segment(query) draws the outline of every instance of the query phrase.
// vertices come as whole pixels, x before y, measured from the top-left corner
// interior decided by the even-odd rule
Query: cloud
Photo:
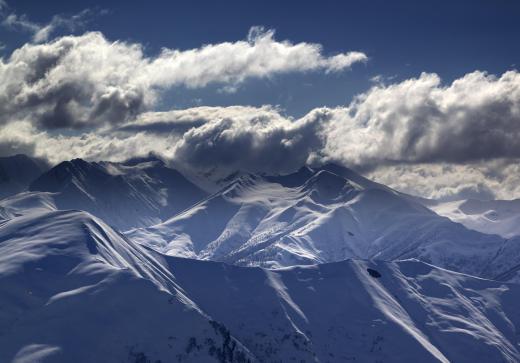
[[[33,37],[33,41],[38,43],[42,42],[47,41],[56,30],[61,28],[66,29],[70,31],[75,31],[84,27],[90,18],[94,14],[90,9],[86,9],[76,14],[68,17],[61,15],[55,15],[48,24],[41,27],[34,33]]]
[[[230,107],[200,107],[184,110],[145,113],[135,122],[112,129],[90,131],[75,135],[66,135],[35,128],[32,124],[26,121],[15,122],[3,127],[0,133],[0,144],[23,145],[33,145],[32,155],[40,157],[55,163],[65,159],[79,157],[91,160],[106,160],[119,161],[135,156],[144,156],[152,152],[165,158],[181,169],[200,174],[211,173],[214,178],[224,177],[238,170],[253,172],[262,172],[275,173],[292,171],[317,157],[315,153],[323,147],[321,131],[329,118],[330,111],[326,109],[317,109],[300,119],[294,120],[283,116],[277,109],[267,106],[258,108],[241,106]],[[135,127],[127,130],[130,125]]]
[[[133,79],[135,68],[145,64],[140,46],[121,43],[109,43],[100,33],[88,33],[82,36],[67,36],[46,44],[27,44],[13,52],[7,61],[0,60],[0,109],[3,123],[8,122],[14,119],[28,119],[43,128],[79,128],[89,125],[94,126],[113,119],[122,122],[136,114],[152,101],[155,92],[145,93],[146,87]]]
[[[4,122],[14,119],[29,119],[40,127],[49,129],[93,127],[106,123],[124,123],[155,104],[163,90],[178,86],[201,88],[213,83],[234,87],[249,78],[265,78],[284,73],[315,71],[339,71],[350,67],[353,63],[365,60],[366,56],[362,53],[352,52],[328,57],[323,55],[321,45],[305,43],[293,44],[287,41],[280,42],[274,39],[274,32],[255,28],[246,40],[206,45],[202,47],[185,51],[165,49],[155,57],[146,56],[140,44],[108,41],[101,33],[92,32],[79,36],[65,36],[44,44],[26,44],[13,52],[7,60],[0,60],[0,111]]]
[[[186,109],[166,111],[164,112],[147,112],[142,114],[136,119],[115,128],[115,131],[129,132],[142,131],[156,134],[175,133],[181,136],[191,129],[200,127],[209,122],[218,121],[225,119],[232,118],[251,120],[261,118],[269,119],[268,123],[274,122],[274,119],[283,119],[278,110],[270,106],[259,107],[241,106],[215,107],[203,106]]]
[[[354,52],[326,56],[320,45],[276,40],[274,31],[253,26],[245,40],[212,44],[188,50],[164,49],[157,55],[148,55],[141,44],[107,40],[101,33],[91,32],[78,36],[65,36],[39,44],[26,44],[4,59],[0,59],[0,152],[23,150],[54,162],[75,157],[82,157],[93,160],[121,160],[154,152],[187,169],[223,174],[237,170],[272,173],[293,171],[305,163],[335,161],[354,168],[398,189],[420,195],[446,199],[469,196],[487,198],[493,195],[503,198],[520,197],[520,109],[520,73],[513,70],[497,76],[476,70],[446,85],[436,73],[424,73],[417,77],[399,82],[392,78],[374,77],[372,87],[344,107],[315,109],[297,120],[284,115],[282,110],[269,106],[200,107],[162,112],[153,111],[165,90],[175,87],[200,88],[215,84],[221,92],[238,92],[243,81],[297,72],[339,72],[367,59],[366,54]]]
[[[0,0],[0,15],[6,11],[7,8],[8,10],[8,5],[6,1],[4,0]]]
[[[301,43],[294,44],[288,41],[278,41],[274,39],[274,31],[253,26],[249,33],[247,41],[228,42],[207,45],[200,48],[184,51],[166,49],[156,58],[151,61],[149,65],[141,75],[151,83],[158,86],[184,85],[190,88],[199,88],[215,82],[225,84],[236,85],[241,83],[248,78],[265,78],[284,73],[316,71],[335,72],[346,70],[355,63],[367,61],[367,57],[364,53],[356,52],[350,52],[327,57],[322,54],[322,48],[319,44]]]
[[[36,34],[42,27],[32,22],[24,15],[20,16],[14,13],[10,13],[2,22],[2,25],[8,28],[19,30],[27,31]]]
[[[363,167],[387,165],[398,163],[464,163],[503,158],[520,158],[520,73],[511,70],[499,77],[478,71],[474,71],[444,87],[438,75],[423,73],[420,77],[389,85],[379,84],[359,96],[344,110],[337,113],[338,121],[330,124],[326,153],[348,164]]]
[[[382,183],[414,195],[429,197],[446,201],[471,198],[486,200],[495,198],[510,198],[516,195],[520,197],[520,174],[508,181],[508,172],[497,170],[495,166],[489,163],[451,164],[444,163],[428,164],[405,164],[379,167],[371,172],[369,176]]]
[[[75,31],[80,28],[84,27],[93,13],[90,9],[86,9],[72,16],[58,15],[53,16],[50,22],[44,25],[31,21],[25,14],[19,15],[15,13],[5,14],[6,10],[9,8],[6,2],[2,1],[0,4],[0,14],[4,17],[1,23],[3,26],[13,30],[18,30],[31,33],[33,42],[39,43],[47,41],[56,30],[63,29],[70,31]]]
[[[520,159],[506,154],[492,158],[455,162],[453,156],[447,157],[445,161],[428,157],[423,161],[419,158],[407,158],[405,153],[399,161],[391,144],[385,144],[391,159],[381,151],[379,155],[374,150],[384,150],[380,144],[370,145],[375,140],[365,138],[366,128],[373,124],[362,125],[355,120],[365,94],[349,107],[331,109],[325,108],[316,109],[300,119],[294,119],[283,115],[281,111],[270,106],[256,107],[239,106],[223,107],[201,107],[163,112],[144,112],[134,120],[109,128],[85,132],[78,135],[66,135],[38,129],[28,121],[21,121],[5,125],[0,133],[0,145],[13,145],[19,149],[32,144],[33,154],[54,162],[79,157],[95,160],[123,160],[132,156],[143,156],[153,152],[171,161],[176,166],[184,170],[221,177],[238,170],[269,173],[283,173],[293,171],[305,163],[316,164],[333,160],[365,172],[370,177],[403,191],[418,195],[446,200],[471,197],[486,199],[493,197],[504,198],[520,197]],[[388,113],[383,109],[376,108],[380,119]],[[346,126],[356,127],[356,131],[344,132]],[[364,160],[363,147],[369,157]],[[449,123],[445,123],[445,127],[454,127]],[[348,132],[359,135],[357,139]],[[486,101],[481,107],[490,104]],[[498,83],[501,77],[494,80]]]
[[[297,120],[282,116],[278,110],[270,108],[200,108],[156,114],[146,122],[140,121],[131,124],[149,132],[173,132],[172,126],[184,125],[176,131],[182,134],[174,149],[173,158],[198,168],[256,169],[268,172],[294,169],[306,162],[335,161],[362,171],[383,182],[415,194],[439,198],[474,197],[489,198],[492,193],[503,198],[513,195],[520,196],[519,179],[509,174],[520,158],[520,73],[511,70],[498,77],[476,70],[444,86],[437,74],[423,74],[415,78],[387,85],[381,82],[357,97],[350,105],[331,109],[317,109]]]
[[[323,146],[322,129],[330,118],[329,111],[325,109],[316,109],[301,119],[293,120],[282,116],[274,109],[267,107],[254,110],[247,108],[240,109],[236,107],[228,110],[222,109],[215,113],[205,108],[201,109],[205,114],[205,121],[201,126],[193,127],[182,135],[181,139],[177,143],[172,157],[177,162],[188,168],[202,170],[206,172],[217,173],[225,176],[237,170],[252,172],[277,173],[290,172],[312,160]]]
[[[134,156],[146,156],[150,151],[154,151],[169,158],[172,154],[172,147],[179,137],[164,135],[160,137],[147,133],[142,133],[127,134],[123,136],[116,133],[86,132],[76,135],[66,135],[38,129],[28,122],[24,121],[18,121],[2,127],[0,134],[0,146],[5,150],[12,150],[7,155],[27,150],[27,154],[47,160],[51,164],[55,164],[61,161],[79,157],[89,160],[102,160],[121,161]]]

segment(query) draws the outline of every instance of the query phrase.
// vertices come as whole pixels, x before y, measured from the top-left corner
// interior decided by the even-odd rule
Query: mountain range
[[[417,361],[432,362],[519,361],[517,326],[520,318],[517,302],[520,297],[520,285],[490,281],[452,272],[415,260],[396,262],[357,260],[273,270],[167,256],[129,240],[97,218],[80,211],[51,211],[12,218],[0,225],[0,361],[5,362],[167,362],[174,361],[257,362]]]
[[[307,167],[286,175],[236,173],[218,183],[219,188],[210,192],[197,183],[198,177],[182,174],[157,157],[137,158],[121,162],[90,162],[79,159],[63,162],[49,169],[35,170],[30,158],[17,156],[1,165],[17,165],[18,170],[9,169],[10,180],[18,180],[14,189],[5,188],[0,203],[0,361],[5,362],[136,362],[204,361],[232,362],[443,361],[520,361],[518,326],[520,315],[516,306],[520,295],[520,241],[515,222],[520,214],[516,201],[474,201],[440,202],[408,195],[368,179],[347,168],[335,164]]]
[[[150,227],[130,230],[126,233],[129,238],[139,243],[148,245],[167,254],[192,258],[220,261],[236,265],[275,268],[306,264],[318,264],[353,259],[373,259],[389,261],[414,258],[442,267],[486,278],[496,278],[507,273],[507,279],[517,279],[518,262],[510,256],[520,256],[520,238],[506,239],[499,236],[476,232],[437,214],[424,206],[420,200],[367,180],[348,169],[329,165],[313,169],[306,167],[293,174],[280,177],[242,176],[221,190],[164,222]]]

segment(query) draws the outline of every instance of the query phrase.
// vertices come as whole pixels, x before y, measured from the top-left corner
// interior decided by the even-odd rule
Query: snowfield
[[[520,316],[517,306],[520,296],[520,286],[477,278],[445,270],[414,260],[395,262],[352,260],[320,265],[298,266],[274,270],[238,266],[166,256],[130,241],[98,219],[84,212],[70,211],[52,211],[11,218],[0,225],[0,362],[93,362],[248,361],[300,361],[313,362],[368,361],[400,362],[404,361],[445,362],[505,361],[514,362],[520,360],[518,328]]]

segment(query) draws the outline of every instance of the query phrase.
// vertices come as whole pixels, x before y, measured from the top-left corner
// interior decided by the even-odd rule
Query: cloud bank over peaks
[[[333,161],[354,168],[398,189],[420,195],[449,199],[458,196],[471,196],[511,198],[520,196],[520,174],[518,168],[520,157],[520,73],[514,69],[497,76],[476,70],[446,84],[436,73],[426,73],[398,82],[390,78],[376,77],[371,88],[355,97],[350,104],[335,108],[317,108],[300,118],[292,118],[275,106],[198,107],[160,112],[155,111],[163,94],[173,87],[203,88],[213,84],[232,91],[248,79],[263,79],[296,72],[340,72],[368,59],[364,53],[355,52],[327,55],[319,44],[276,40],[274,31],[253,26],[244,40],[206,45],[189,50],[163,49],[159,54],[149,55],[141,44],[109,40],[99,32],[59,37],[39,44],[27,43],[0,61],[0,154],[26,153],[45,158],[52,162],[79,157],[94,160],[121,160],[154,152],[186,170],[224,175],[239,170],[252,172],[281,173],[294,171],[306,163],[315,164]]]
[[[1,122],[6,123],[15,120],[28,120],[40,129],[74,129],[127,122],[155,105],[164,91],[173,87],[203,88],[212,83],[235,86],[250,78],[266,78],[285,73],[315,71],[336,72],[348,69],[353,63],[367,61],[366,55],[359,52],[350,52],[325,57],[320,44],[302,43],[294,44],[288,41],[277,41],[274,37],[274,31],[254,27],[246,40],[205,45],[199,48],[185,50],[165,49],[157,56],[147,56],[141,44],[107,40],[100,32],[91,32],[78,36],[64,36],[46,43],[36,44],[29,43],[14,51],[9,58],[0,60],[0,104]]]
[[[519,133],[515,127],[520,121],[515,111],[520,101],[513,98],[517,89],[518,75],[514,70],[496,78],[480,72],[470,74],[445,87],[438,83],[438,76],[423,74],[419,78],[385,86],[379,85],[361,95],[348,107],[314,109],[299,120],[285,116],[282,111],[271,106],[255,107],[241,106],[219,107],[201,107],[163,112],[144,112],[137,119],[109,128],[85,132],[76,136],[59,134],[37,128],[28,121],[7,124],[0,134],[1,150],[30,151],[53,162],[79,157],[94,160],[123,160],[131,156],[142,156],[152,152],[172,161],[176,166],[195,172],[225,175],[237,170],[270,173],[283,173],[295,170],[305,163],[316,164],[332,161],[353,167],[386,184],[417,195],[447,199],[459,197],[502,198],[520,197],[520,179],[519,160],[513,151],[516,139],[508,137],[506,133]],[[442,153],[451,129],[458,130],[448,142],[461,142],[456,149],[464,151],[464,158]],[[499,112],[510,119],[496,124],[496,117],[476,118],[468,116],[477,113],[483,115],[494,114],[486,110],[497,108],[496,103],[509,106]],[[475,126],[488,128],[495,137],[481,138],[482,146],[470,143]],[[453,90],[462,86],[475,89],[470,103],[467,98],[452,96]],[[431,100],[424,113],[421,101],[432,98],[442,103],[442,107]],[[498,149],[486,156],[478,148],[493,148],[496,142]],[[457,109],[458,124],[454,125],[449,109]],[[428,148],[421,148],[426,137]]]
[[[198,127],[194,127],[185,133],[176,145],[173,156],[174,160],[192,169],[202,170],[223,176],[238,170],[253,172],[260,172],[273,174],[290,172],[321,157],[320,153],[324,145],[325,136],[322,131],[331,118],[331,111],[325,108],[314,110],[302,118],[295,120],[281,116],[277,110],[267,106],[253,111],[249,108],[237,109],[226,109],[217,117],[206,118],[204,123]],[[204,108],[200,111],[207,113],[212,111]]]

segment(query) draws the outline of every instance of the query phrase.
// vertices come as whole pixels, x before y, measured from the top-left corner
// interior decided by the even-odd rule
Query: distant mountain
[[[19,193],[26,190],[31,182],[37,178],[41,173],[48,169],[48,166],[43,162],[37,159],[31,158],[25,155],[21,154],[7,157],[0,157],[0,199]]]
[[[84,212],[66,211],[50,211],[12,218],[0,225],[0,362],[195,362],[335,362],[339,361],[428,362],[516,362],[520,360],[518,328],[520,324],[520,286],[480,279],[441,269],[416,261],[405,261],[396,263],[353,260],[330,264],[294,267],[276,270],[230,266],[222,263],[199,261],[165,256],[128,240],[100,220]],[[320,194],[327,200],[332,196]]]
[[[468,228],[485,233],[492,234],[496,234],[506,238],[511,238],[516,236],[520,236],[520,199],[512,200],[497,200],[483,201],[472,199],[447,202],[432,202],[429,206],[432,210],[439,214],[447,217],[454,221],[462,224]]]
[[[135,241],[152,247],[170,255],[227,262],[235,265],[276,267],[333,262],[351,258],[387,260],[414,258],[443,267],[479,276],[492,278],[514,269],[520,259],[520,240],[507,241],[500,237],[478,233],[433,212],[411,197],[364,178],[348,169],[330,165],[322,168],[304,168],[294,174],[273,177],[250,175],[242,176],[222,190],[166,221],[151,227],[128,231],[127,236]],[[500,259],[505,250],[516,258]],[[516,272],[508,276],[516,279]],[[500,264],[491,262],[501,260]]]
[[[152,225],[160,222],[190,206],[206,196],[207,194],[175,170],[166,166],[164,162],[156,158],[146,158],[144,159],[133,159],[123,163],[103,162],[89,162],[79,159],[63,162],[48,171],[35,180],[29,187],[30,191],[48,192],[53,193],[52,198],[57,209],[74,209],[87,211],[103,219],[111,225],[121,230]]]

